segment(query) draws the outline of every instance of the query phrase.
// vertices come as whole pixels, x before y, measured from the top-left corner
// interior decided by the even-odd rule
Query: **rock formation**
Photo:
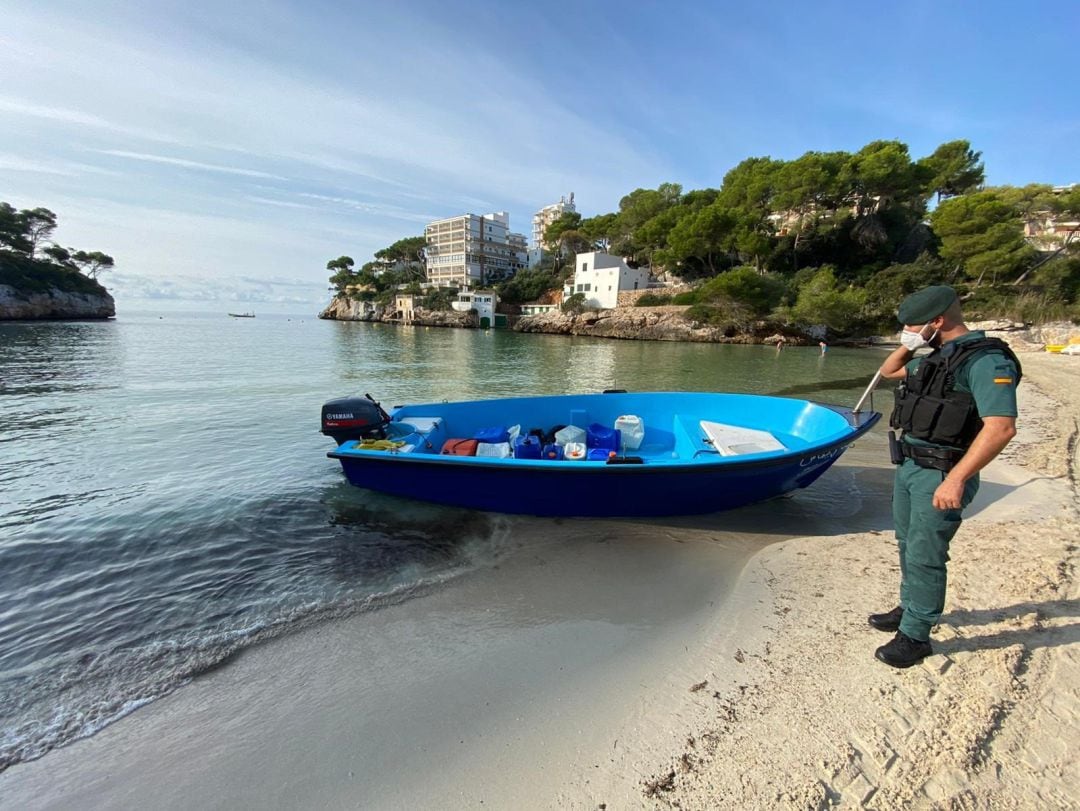
[[[321,319],[348,321],[365,321],[401,323],[391,308],[371,302],[366,302],[344,297],[335,297],[327,307],[317,316]],[[445,311],[432,311],[417,309],[408,324],[423,326],[474,328],[478,327],[478,320],[475,314],[471,312]]]
[[[102,287],[100,293],[66,292],[51,286],[47,292],[21,291],[9,285],[0,284],[0,320],[19,320],[100,319],[115,317],[115,304],[111,295]]]
[[[809,343],[811,338],[794,327],[761,320],[747,325],[714,326],[697,324],[685,318],[686,306],[671,305],[651,307],[629,307],[606,310],[588,310],[575,315],[555,311],[521,318],[514,327],[516,331],[532,333],[564,334],[627,339],[745,344],[765,344],[771,336],[782,334],[786,343],[794,345]]]

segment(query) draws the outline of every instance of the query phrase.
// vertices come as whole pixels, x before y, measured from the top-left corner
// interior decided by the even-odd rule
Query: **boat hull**
[[[817,410],[824,410],[843,427],[820,441],[810,441],[796,450],[774,454],[756,454],[743,458],[722,458],[712,451],[700,449],[681,460],[645,459],[643,464],[606,464],[602,462],[554,462],[443,456],[433,453],[401,453],[355,452],[344,445],[327,455],[340,461],[346,478],[355,486],[403,497],[484,511],[545,516],[638,517],[699,514],[731,509],[771,498],[811,485],[842,455],[849,445],[872,428],[881,416],[876,413],[851,414],[850,410],[798,401],[805,406],[801,420],[822,419]],[[640,406],[648,406],[647,395],[624,395]],[[781,398],[749,398],[748,403],[758,406]],[[596,401],[570,404],[596,407]]]
[[[448,465],[397,462],[392,456],[381,460],[341,460],[343,471],[352,485],[389,494],[484,511],[544,516],[639,517],[701,514],[737,508],[809,486],[836,461],[851,442],[828,449],[820,449],[784,463],[751,463],[664,470],[635,465],[586,467],[575,471],[471,465],[467,471]]]

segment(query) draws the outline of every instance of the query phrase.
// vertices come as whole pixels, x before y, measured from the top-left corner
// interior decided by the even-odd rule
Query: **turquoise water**
[[[245,647],[282,633],[420,594],[463,572],[491,565],[519,544],[508,519],[397,500],[350,488],[326,453],[332,443],[318,433],[319,405],[336,396],[369,392],[385,404],[537,393],[588,392],[617,387],[635,390],[717,390],[784,394],[851,405],[881,360],[877,354],[858,350],[754,347],[625,341],[318,321],[310,317],[264,316],[239,320],[213,314],[126,314],[112,322],[0,324],[0,770],[91,732],[229,659]],[[807,511],[830,509],[824,501],[807,501]]]

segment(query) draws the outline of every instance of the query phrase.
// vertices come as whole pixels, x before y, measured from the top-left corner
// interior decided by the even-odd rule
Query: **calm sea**
[[[489,566],[514,549],[512,522],[500,517],[421,505],[350,488],[326,453],[332,443],[318,433],[320,404],[334,396],[370,392],[385,404],[535,393],[588,392],[617,387],[640,390],[719,390],[785,394],[853,404],[881,357],[855,350],[748,347],[624,341],[317,321],[308,315],[234,319],[218,314],[124,314],[113,322],[0,324],[0,771],[98,729],[227,660],[245,647],[282,633],[414,596],[464,572]]]

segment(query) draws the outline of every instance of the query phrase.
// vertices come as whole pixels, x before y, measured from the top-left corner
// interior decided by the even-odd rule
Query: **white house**
[[[477,312],[479,323],[482,328],[487,328],[495,325],[495,307],[498,300],[493,290],[464,290],[459,293],[457,300],[451,303],[451,307],[457,312],[467,312],[474,308]]]
[[[542,314],[559,310],[560,305],[553,303],[547,303],[533,302],[520,305],[521,314],[525,316]]]
[[[632,269],[621,258],[600,252],[578,253],[575,260],[575,271],[564,291],[564,298],[576,293],[583,293],[587,307],[603,309],[611,309],[616,308],[620,291],[644,289],[648,287],[650,274],[648,268]]]
[[[402,321],[407,324],[414,322],[416,315],[416,295],[409,293],[400,293],[395,294],[395,311],[399,314]]]

